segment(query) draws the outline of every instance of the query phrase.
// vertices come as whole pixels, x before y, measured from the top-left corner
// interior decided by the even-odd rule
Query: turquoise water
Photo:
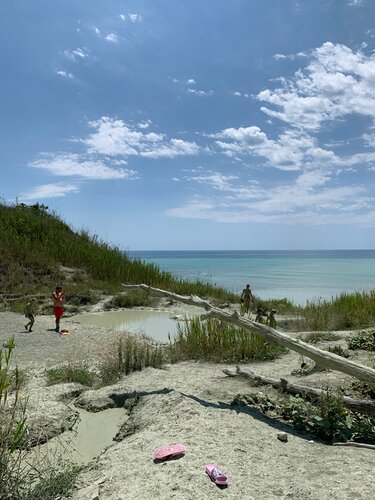
[[[202,281],[221,286],[238,294],[249,282],[254,293],[261,298],[287,298],[299,305],[305,305],[307,300],[330,299],[344,292],[365,291],[375,289],[375,250],[341,250],[339,251],[140,251],[127,253],[131,257],[138,257],[147,262],[153,262],[163,270],[169,271],[181,278],[194,281],[198,279]]]

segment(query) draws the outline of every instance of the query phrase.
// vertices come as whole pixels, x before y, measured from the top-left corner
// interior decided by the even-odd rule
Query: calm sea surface
[[[343,292],[366,291],[375,289],[375,250],[342,250],[338,251],[136,251],[127,253],[131,257],[138,257],[147,262],[153,262],[163,270],[169,271],[178,277],[188,280],[199,280],[223,287],[238,294],[249,282],[254,293],[263,299],[274,298],[287,298],[300,305],[305,305],[307,300],[330,299]]]

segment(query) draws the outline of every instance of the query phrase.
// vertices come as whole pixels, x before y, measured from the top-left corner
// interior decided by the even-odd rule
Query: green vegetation
[[[57,282],[62,282],[67,290],[67,301],[69,305],[70,295],[92,289],[98,289],[114,293],[122,290],[121,283],[134,284],[145,283],[149,285],[173,291],[182,294],[194,294],[223,301],[237,301],[236,296],[222,288],[198,281],[192,283],[177,279],[170,273],[162,271],[154,264],[135,259],[131,259],[117,247],[109,245],[95,236],[90,236],[86,230],[75,232],[54,213],[48,212],[48,207],[38,204],[30,206],[22,204],[11,206],[0,203],[0,293],[9,294],[19,293],[24,294],[33,294],[37,290],[50,292]],[[69,286],[64,285],[69,279]],[[61,266],[69,269],[64,271]]]
[[[74,363],[76,364],[67,363],[61,367],[49,369],[46,373],[47,377],[47,385],[52,385],[60,383],[68,382],[72,382],[81,384],[85,386],[92,387],[95,382],[95,375],[81,363]]]
[[[106,385],[114,383],[122,376],[149,366],[156,368],[161,368],[165,360],[162,347],[153,343],[151,339],[130,334],[126,334],[119,337],[111,342],[107,342],[103,347],[99,367],[99,377],[101,385]]]
[[[281,406],[281,413],[284,419],[291,423],[296,429],[308,432],[317,436],[323,440],[330,443],[338,441],[347,441],[349,438],[357,441],[375,442],[375,418],[351,412],[345,408],[341,395],[332,393],[328,389],[320,398],[317,404],[313,404],[304,400],[299,397],[291,397]]]
[[[375,331],[371,331],[367,332],[365,331],[361,331],[356,334],[349,340],[348,345],[348,349],[354,350],[361,349],[371,351],[375,351]]]
[[[105,309],[120,308],[127,308],[143,306],[149,306],[151,302],[149,294],[146,291],[140,290],[116,295],[112,300],[106,303]]]
[[[171,362],[175,362],[183,360],[201,360],[219,362],[260,361],[274,359],[287,350],[278,345],[268,341],[263,337],[255,333],[240,329],[230,325],[224,325],[218,320],[211,319],[203,322],[198,318],[193,319],[180,324],[179,323],[177,336],[174,342],[170,342],[169,350]]]
[[[308,343],[315,344],[319,342],[328,341],[333,341],[341,339],[342,338],[338,335],[332,332],[328,331],[324,331],[322,332],[313,332],[303,335],[300,336],[301,340]]]
[[[375,320],[375,290],[367,292],[349,294],[343,293],[330,301],[320,300],[308,302],[306,306],[302,309],[300,313],[303,319],[300,323],[300,329],[312,331],[325,330],[341,330],[372,326]]]
[[[344,405],[341,392],[334,392],[327,388],[317,401],[306,401],[303,397],[297,396],[284,397],[280,395],[277,400],[274,396],[272,400],[267,394],[260,392],[243,395],[239,394],[234,399],[231,404],[241,406],[254,406],[261,412],[272,418],[285,421],[294,428],[300,431],[309,433],[330,444],[334,442],[343,442],[349,440],[371,443],[375,443],[375,417],[349,411]]]
[[[27,419],[27,399],[22,397],[21,393],[22,379],[17,367],[13,368],[11,362],[15,339],[11,338],[7,343],[7,347],[0,349],[0,498],[9,499],[34,500],[44,498],[54,498],[58,495],[63,495],[72,487],[74,479],[78,473],[78,469],[71,466],[59,460],[59,468],[58,472],[50,469],[48,461],[43,457],[34,457],[31,465],[28,460],[29,449]]]
[[[328,348],[328,352],[330,352],[345,358],[349,358],[350,356],[349,352],[341,346],[339,345],[335,345],[337,346],[329,346]]]

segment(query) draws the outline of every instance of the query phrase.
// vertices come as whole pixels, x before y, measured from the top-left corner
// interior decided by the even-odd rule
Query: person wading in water
[[[254,302],[254,298],[251,291],[250,286],[251,285],[247,284],[245,289],[243,290],[241,295],[240,300],[243,304],[244,308],[244,315],[245,313],[249,314],[250,309],[253,302]]]

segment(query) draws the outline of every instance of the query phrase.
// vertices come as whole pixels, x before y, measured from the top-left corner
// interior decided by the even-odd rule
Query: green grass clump
[[[286,349],[269,341],[262,336],[252,332],[229,325],[224,325],[218,320],[200,321],[198,317],[178,325],[178,332],[176,337],[173,342],[171,341],[169,347],[170,358],[172,362],[184,360],[199,360],[219,362],[260,361],[274,359],[278,356],[286,351]]]
[[[348,343],[348,349],[354,350],[361,349],[371,351],[375,351],[375,331],[371,331],[367,332],[366,331],[362,331],[352,336]]]
[[[375,290],[368,292],[357,292],[350,294],[344,293],[329,301],[326,300],[308,301],[306,306],[301,311],[302,320],[300,325],[302,329],[313,331],[322,330],[341,330],[372,326],[375,320]]]
[[[105,305],[105,309],[120,308],[127,308],[145,306],[149,306],[151,302],[149,293],[145,291],[139,290],[141,291],[134,291],[129,293],[116,295],[114,298]]]
[[[48,471],[34,487],[22,497],[22,500],[32,500],[51,499],[60,498],[71,491],[74,485],[75,480],[82,468],[77,466],[69,465],[65,465],[62,471]]]
[[[312,332],[302,336],[300,336],[301,340],[302,340],[308,343],[315,344],[319,342],[328,341],[335,341],[340,339],[342,338],[338,335],[332,332],[328,331],[324,331],[320,332]]]
[[[122,376],[130,373],[134,371],[140,371],[144,368],[150,366],[156,368],[161,368],[164,361],[164,352],[162,347],[154,343],[150,338],[127,333],[108,343],[102,349],[99,370],[99,375],[102,385],[106,385],[114,383],[119,380]]]
[[[92,387],[95,382],[95,377],[93,373],[89,371],[86,367],[80,364],[67,364],[61,367],[48,369],[46,373],[47,377],[47,385],[51,385],[68,382],[72,382],[81,384],[87,386]]]
[[[348,351],[341,346],[339,345],[335,345],[337,346],[329,346],[328,348],[328,352],[330,352],[345,358],[349,358],[350,356]]]

